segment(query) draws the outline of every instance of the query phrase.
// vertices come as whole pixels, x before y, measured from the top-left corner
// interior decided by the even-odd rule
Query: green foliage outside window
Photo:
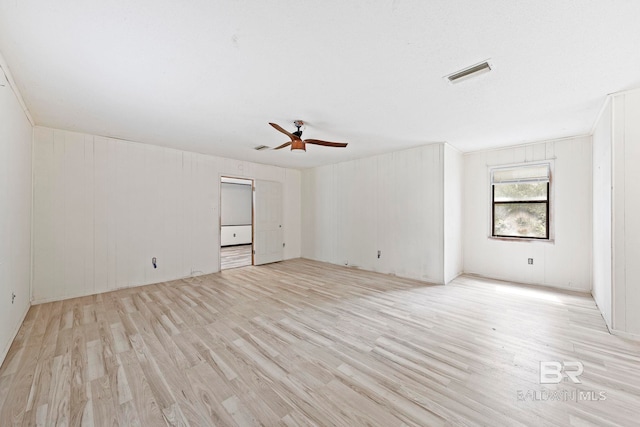
[[[497,184],[493,185],[494,196],[493,215],[494,227],[493,232],[495,236],[541,238],[542,239],[548,238],[548,232],[547,228],[548,222],[547,214],[548,194],[548,182],[534,182],[532,183],[519,183]]]

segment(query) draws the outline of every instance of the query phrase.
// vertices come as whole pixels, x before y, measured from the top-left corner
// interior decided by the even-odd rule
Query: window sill
[[[513,242],[540,243],[553,244],[555,243],[554,239],[544,239],[528,238],[508,237],[504,237],[488,236],[488,239],[491,240],[500,241]]]

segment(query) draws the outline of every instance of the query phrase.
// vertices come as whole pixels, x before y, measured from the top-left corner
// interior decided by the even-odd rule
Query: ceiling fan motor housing
[[[314,139],[302,140],[301,136],[303,131],[300,128],[304,126],[304,122],[297,120],[294,123],[298,130],[292,133],[291,133],[275,123],[269,122],[270,125],[278,131],[288,136],[292,140],[273,149],[278,150],[290,146],[292,151],[306,151],[306,145],[307,143],[324,146],[335,147],[340,147],[344,148],[349,144],[345,143],[341,143],[331,142]]]

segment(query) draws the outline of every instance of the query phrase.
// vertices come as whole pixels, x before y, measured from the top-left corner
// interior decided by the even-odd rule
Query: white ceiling
[[[37,124],[276,165],[303,168],[342,161],[443,140],[465,151],[588,133],[607,94],[640,86],[640,1],[563,0],[449,0],[257,1],[170,0],[48,1],[0,0],[0,49]],[[307,146],[307,153],[252,150],[258,145],[276,146],[288,140],[268,125],[271,120],[292,131],[295,118],[307,121],[304,137],[349,142],[347,149]],[[452,86],[442,77],[489,58],[495,71]]]

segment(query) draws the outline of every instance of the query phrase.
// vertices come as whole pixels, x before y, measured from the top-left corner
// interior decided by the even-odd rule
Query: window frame
[[[545,242],[554,243],[554,236],[555,238],[553,215],[554,195],[553,175],[554,175],[554,160],[545,160],[543,161],[493,166],[488,167],[488,178],[490,190],[489,205],[489,221],[488,238],[495,240],[530,242]],[[499,170],[533,167],[534,166],[547,166],[549,171],[549,176],[547,182],[547,196],[546,201],[532,201],[522,200],[518,201],[498,202],[495,201],[495,185],[500,185],[493,182],[493,177],[494,171]],[[546,203],[546,237],[519,236],[499,235],[495,235],[495,208],[496,204],[539,204]]]

